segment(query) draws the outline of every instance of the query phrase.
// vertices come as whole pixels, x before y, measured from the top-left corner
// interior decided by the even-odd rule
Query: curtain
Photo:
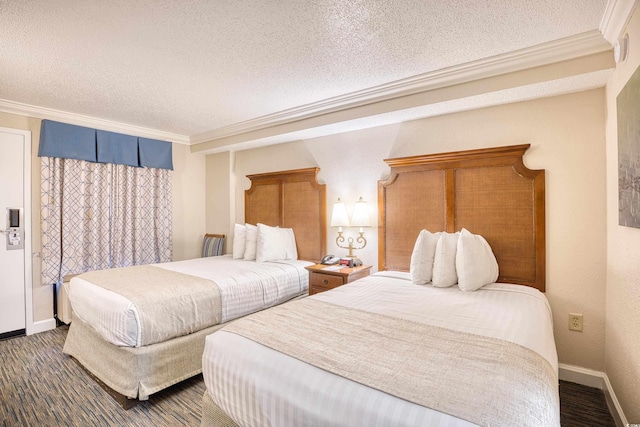
[[[42,275],[43,285],[59,282],[68,274],[115,267],[170,261],[172,256],[171,209],[171,181],[170,171],[165,169],[141,168],[119,165],[94,163],[81,160],[42,157],[42,191]]]
[[[166,169],[144,168],[137,168],[121,165],[113,165],[115,170],[113,186],[114,201],[113,214],[113,266],[120,267],[170,261],[172,253],[171,200],[170,171]]]

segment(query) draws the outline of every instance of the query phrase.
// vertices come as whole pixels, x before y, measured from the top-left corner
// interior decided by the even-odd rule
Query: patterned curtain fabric
[[[112,260],[114,268],[127,266],[171,261],[172,252],[171,215],[171,188],[170,171],[166,169],[144,168],[137,168],[121,165],[112,165],[115,169],[113,188],[114,197],[113,218]]]
[[[169,170],[138,168],[120,165],[94,163],[78,160],[42,157],[42,191],[42,284],[49,284],[59,282],[68,274],[115,267],[170,261],[172,256],[171,241],[171,183]]]

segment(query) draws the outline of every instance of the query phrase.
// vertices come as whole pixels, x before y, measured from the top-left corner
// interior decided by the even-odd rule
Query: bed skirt
[[[213,326],[188,335],[179,337],[163,342],[141,347],[118,347],[106,341],[89,326],[74,315],[64,345],[63,352],[75,358],[84,368],[114,391],[130,399],[147,400],[150,395],[202,372],[202,358],[205,342],[205,337],[226,325],[222,324]]]
[[[202,402],[202,410],[201,427],[238,427],[238,425],[212,400],[207,390],[205,390]]]

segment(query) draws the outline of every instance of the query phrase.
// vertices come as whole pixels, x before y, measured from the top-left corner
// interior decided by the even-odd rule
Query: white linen
[[[455,262],[458,279],[458,287],[464,291],[474,291],[487,284],[493,283],[498,279],[499,273],[499,269],[497,261],[489,244],[481,235],[476,235],[463,228],[458,239]]]
[[[276,305],[303,293],[308,290],[308,273],[303,267],[313,264],[307,261],[293,260],[259,263],[252,261],[236,260],[230,255],[210,257],[153,265],[154,266],[214,281],[220,289],[222,304],[222,323],[271,306]],[[73,310],[78,317],[90,325],[106,340],[118,346],[139,347],[143,339],[140,327],[138,310],[132,302],[121,295],[92,284],[79,277],[73,277],[69,285],[69,296]],[[189,325],[185,325],[184,331],[188,330]]]
[[[207,389],[213,400],[228,414],[242,425],[305,426],[368,426],[381,425],[408,426],[419,425],[456,427],[473,425],[466,421],[406,401],[327,372],[270,349],[237,335],[221,330],[207,337],[203,359],[203,373]],[[536,351],[546,359],[557,372],[557,358],[553,334],[551,312],[545,296],[535,289],[516,285],[490,284],[475,292],[462,292],[458,287],[440,288],[413,285],[409,274],[380,273],[311,297],[324,301],[419,322],[511,341]]]
[[[410,262],[410,271],[413,284],[423,285],[432,282],[434,260],[437,243],[440,237],[441,232],[432,233],[423,228],[419,234],[413,249]]]
[[[234,259],[243,259],[246,247],[246,243],[247,229],[245,224],[234,224],[234,231],[232,253]]]
[[[244,255],[244,260],[256,260],[257,244],[257,226],[249,224],[245,224],[246,226],[246,243]]]
[[[294,232],[292,228],[285,228],[268,226],[264,224],[257,223],[257,238],[256,261],[260,262],[282,260],[298,259],[298,257]]]
[[[451,233],[442,232],[437,242],[435,251],[432,278],[432,285],[438,287],[447,287],[455,285],[458,279],[455,265],[456,257],[457,244],[459,236],[459,232]]]

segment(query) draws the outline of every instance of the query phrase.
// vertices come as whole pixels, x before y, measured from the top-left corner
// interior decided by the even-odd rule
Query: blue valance
[[[138,146],[140,163],[148,167],[156,168],[173,169],[172,162],[172,142],[149,139],[140,137],[138,139]],[[168,161],[168,167],[164,166]]]
[[[47,120],[43,120],[41,126],[40,143],[38,156],[43,157],[53,157],[68,158],[95,162],[97,161],[96,148],[96,131],[93,129]]]
[[[47,120],[42,120],[40,142],[38,156],[43,157],[53,157],[74,159],[95,162],[121,164],[138,167],[160,168],[173,170],[172,159],[172,146],[171,142],[133,136],[99,130]]]
[[[97,159],[98,163],[107,163],[122,164],[132,166],[137,166],[141,163],[138,160],[138,137],[99,130],[96,131]]]

